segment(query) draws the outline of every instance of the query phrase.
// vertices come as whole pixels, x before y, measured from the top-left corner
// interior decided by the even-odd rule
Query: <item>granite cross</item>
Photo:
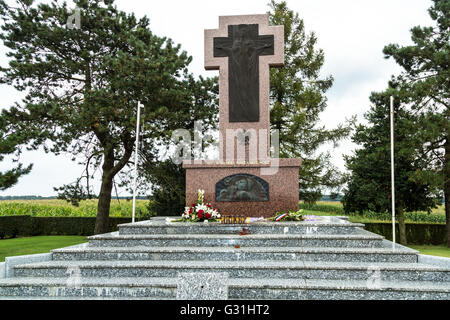
[[[258,35],[258,24],[228,25],[228,37],[218,37],[214,38],[214,57],[228,57],[229,87],[229,122],[259,122],[259,56],[264,55],[274,55],[274,35]]]
[[[219,130],[220,134],[219,143],[219,160],[228,162],[249,160],[254,161],[268,161],[270,154],[270,111],[269,107],[270,75],[270,67],[282,67],[284,63],[284,26],[275,26],[269,25],[269,14],[253,15],[223,16],[219,17],[219,29],[205,29],[205,70],[219,70]],[[244,152],[240,152],[242,146],[246,147]]]

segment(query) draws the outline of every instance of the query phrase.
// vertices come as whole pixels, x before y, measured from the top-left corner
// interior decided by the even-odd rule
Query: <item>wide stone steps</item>
[[[89,243],[53,250],[51,261],[17,265],[13,267],[14,277],[0,280],[0,299],[116,299],[176,299],[181,274],[200,273],[227,273],[228,299],[450,299],[450,269],[418,263],[417,251],[393,244],[380,236],[363,230],[360,224],[354,224],[332,217],[317,217],[312,221],[293,223],[260,223],[245,225],[170,223],[164,218],[157,218],[141,223],[120,225],[118,232],[88,237]]]
[[[74,269],[80,277],[105,277],[109,278],[124,277],[177,277],[180,272],[227,272],[230,278],[275,278],[280,279],[287,278],[345,280],[367,280],[375,277],[387,281],[429,281],[448,282],[450,287],[450,270],[417,263],[386,263],[336,262],[296,261],[256,261],[119,261],[53,261],[14,266],[14,275],[18,277],[64,277],[74,273]]]
[[[275,246],[282,247],[363,247],[369,248],[382,246],[383,237],[373,234],[327,235],[327,234],[300,235],[296,234],[260,234],[236,235],[199,234],[177,235],[121,235],[118,232],[88,237],[90,247],[133,247],[137,246],[158,247],[170,246],[209,247],[237,246],[244,247],[271,247]]]
[[[141,235],[164,234],[238,234],[245,228],[251,234],[342,234],[356,234],[361,232],[361,228],[365,226],[363,224],[351,223],[346,224],[342,223],[311,223],[307,225],[293,222],[281,222],[267,227],[267,223],[241,224],[234,224],[230,225],[215,223],[193,225],[192,223],[171,223],[163,224],[159,221],[154,222],[148,221],[132,224],[124,224],[119,226],[119,235]]]
[[[67,248],[52,250],[53,260],[58,261],[86,261],[95,260],[104,261],[108,260],[112,261],[116,260],[120,261],[161,260],[182,261],[204,260],[219,261],[249,261],[253,260],[290,261],[325,261],[348,262],[394,262],[417,263],[417,254],[413,251],[405,251],[399,250],[393,251],[389,248],[359,248],[327,247],[323,248],[319,247],[243,247],[238,249],[233,247],[170,247],[152,248],[141,246],[124,248],[120,247],[100,247],[78,246],[73,248]]]
[[[353,281],[305,279],[292,278],[294,279],[231,279],[227,281],[229,299],[288,299],[311,300],[393,300],[450,300],[450,287],[445,283],[436,283],[428,281],[381,281],[368,286],[367,281]],[[14,278],[4,279],[0,284],[0,294],[1,298],[50,299],[171,299],[176,299],[177,283],[177,278],[156,277],[148,278],[134,278],[113,278],[105,280],[104,278],[82,278],[76,283],[68,283],[67,278]]]

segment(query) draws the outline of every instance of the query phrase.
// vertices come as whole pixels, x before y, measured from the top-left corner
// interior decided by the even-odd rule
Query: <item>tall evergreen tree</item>
[[[410,103],[417,116],[417,129],[420,134],[415,137],[420,142],[423,156],[430,159],[441,174],[442,187],[445,199],[445,207],[447,226],[447,243],[450,248],[450,0],[433,0],[433,4],[428,11],[435,25],[430,27],[415,26],[411,30],[411,38],[414,44],[407,46],[402,46],[395,44],[387,45],[383,51],[387,58],[392,57],[404,70],[399,76],[393,77],[390,85],[401,91],[406,103]]]
[[[170,149],[174,146],[174,141],[171,140],[171,131],[166,134],[162,134],[159,140],[159,149],[160,153],[156,155],[153,149],[154,145],[153,141],[143,141],[140,154],[140,168],[142,185],[150,183],[151,194],[150,196],[149,211],[161,215],[179,215],[184,211],[185,203],[186,172],[181,163],[175,163],[173,154]],[[191,76],[188,83],[188,91],[192,96],[192,105],[186,117],[180,119],[179,128],[189,130],[191,138],[196,134],[203,135],[209,130],[217,128],[219,111],[218,96],[218,77],[204,79],[200,77],[198,82]],[[201,121],[201,132],[194,133],[195,121]],[[202,141],[203,151],[209,146],[212,141]],[[194,158],[194,148],[191,148],[191,157]],[[195,155],[197,157],[201,155]]]
[[[271,111],[271,129],[279,129],[280,151],[280,157],[301,157],[303,161],[299,176],[300,199],[310,202],[314,202],[321,198],[323,187],[335,189],[342,185],[342,176],[336,167],[332,165],[330,153],[318,153],[318,148],[327,143],[331,142],[336,146],[338,142],[350,134],[350,125],[339,125],[336,129],[329,130],[320,124],[320,115],[327,106],[327,99],[324,93],[333,85],[333,78],[330,76],[323,78],[319,75],[324,62],[324,51],[317,48],[317,38],[314,32],[306,33],[303,21],[298,14],[289,9],[285,1],[279,2],[271,0],[270,5],[270,24],[275,25],[284,25],[285,59],[285,64],[283,68],[271,69],[270,83]]]
[[[24,143],[27,139],[23,132],[16,132],[13,125],[9,124],[6,120],[3,114],[0,117],[0,161],[3,160],[5,155],[10,155],[12,154],[18,157],[20,154],[21,150],[19,146]],[[2,191],[7,189],[11,187],[18,182],[18,180],[22,175],[26,175],[30,172],[32,168],[32,164],[26,167],[19,163],[17,166],[4,172],[0,172],[0,190]],[[17,158],[15,161],[17,162]]]
[[[391,211],[391,183],[390,134],[390,95],[395,95],[394,122],[395,131],[394,156],[396,216],[399,223],[400,237],[400,243],[407,244],[404,211],[430,210],[437,205],[440,198],[439,189],[439,184],[435,182],[436,175],[430,162],[421,156],[415,143],[417,134],[416,118],[400,99],[395,90],[390,89],[383,92],[371,94],[370,101],[374,104],[365,115],[368,125],[358,125],[352,137],[353,142],[362,147],[355,151],[353,156],[345,156],[346,166],[350,173],[348,182],[342,202],[346,212],[357,212],[362,213],[366,210],[378,212]]]
[[[178,128],[194,107],[189,89],[191,79],[186,69],[192,59],[169,39],[156,36],[150,31],[148,17],[137,19],[134,14],[128,14],[117,9],[112,0],[75,0],[76,11],[69,10],[66,2],[54,1],[35,5],[32,0],[16,0],[16,6],[9,6],[4,0],[0,0],[0,15],[3,21],[0,37],[9,51],[9,67],[1,69],[1,81],[27,93],[22,103],[8,110],[8,121],[16,124],[18,131],[36,132],[30,145],[35,148],[43,144],[46,151],[55,153],[68,152],[77,157],[85,157],[85,165],[101,169],[102,181],[98,199],[98,211],[95,233],[108,232],[110,202],[114,179],[121,170],[129,164],[134,148],[136,121],[136,108],[139,100],[144,106],[141,118],[145,126],[141,139],[145,141],[154,141],[174,129]],[[157,147],[150,149],[157,152]]]

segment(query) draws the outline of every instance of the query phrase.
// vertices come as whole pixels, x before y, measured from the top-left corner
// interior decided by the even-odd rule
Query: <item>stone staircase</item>
[[[120,225],[118,232],[92,236],[86,244],[54,250],[50,261],[18,265],[14,266],[14,277],[0,279],[0,299],[176,299],[179,286],[179,275],[183,273],[227,273],[228,299],[446,299],[450,299],[450,269],[419,263],[417,251],[398,245],[394,246],[382,237],[364,230],[362,224],[356,224],[332,217],[316,217],[313,221],[276,223],[260,223],[244,225],[169,223],[163,217],[133,224]],[[248,234],[240,235],[241,228],[247,228]]]

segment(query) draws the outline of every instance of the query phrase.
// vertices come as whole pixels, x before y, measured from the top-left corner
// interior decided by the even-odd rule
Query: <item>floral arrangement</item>
[[[305,220],[305,219],[303,215],[304,212],[303,209],[301,209],[297,211],[290,210],[287,212],[281,211],[277,212],[277,215],[270,220],[277,222],[284,221],[301,221]]]
[[[204,203],[204,195],[205,191],[198,189],[198,198],[196,202],[189,207],[185,207],[185,210],[182,215],[182,219],[179,221],[186,222],[202,222],[200,221],[206,222],[210,221],[212,222],[220,219],[220,215],[217,209],[213,208],[210,203]]]

